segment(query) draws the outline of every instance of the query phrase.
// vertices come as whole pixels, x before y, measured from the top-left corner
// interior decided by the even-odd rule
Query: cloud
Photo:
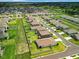
[[[24,1],[28,1],[26,0],[12,0],[12,1],[17,2],[21,1],[20,2]]]

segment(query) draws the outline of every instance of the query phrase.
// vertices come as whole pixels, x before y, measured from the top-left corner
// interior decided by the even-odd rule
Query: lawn
[[[38,35],[34,33],[36,32],[33,31],[31,31],[27,33],[27,36],[28,40],[32,41],[30,42],[37,40],[38,39]]]
[[[36,44],[33,42],[31,44],[31,50],[32,58],[38,57],[39,56],[48,55],[50,53],[51,49],[49,47],[41,48],[37,48]]]
[[[27,53],[16,55],[16,58],[14,59],[31,59],[30,53],[28,51]]]
[[[73,58],[75,59],[79,59],[79,57],[75,57],[77,58]]]
[[[25,34],[27,33],[25,32],[25,27],[27,27],[27,26],[29,27],[28,25],[27,26],[24,25],[26,24],[26,21],[24,21],[25,19],[23,18],[22,20],[17,19],[17,22],[18,22],[18,30],[17,30],[17,47],[16,48],[18,49],[16,50],[18,53],[16,53],[17,55],[16,55],[16,59],[26,59],[27,58],[27,59],[30,59],[30,56],[28,52],[29,51],[28,45],[27,44],[29,43],[27,43],[26,36]],[[22,53],[23,50],[23,53]],[[24,49],[26,49],[24,50]],[[28,50],[26,51],[26,50]],[[23,22],[24,21],[24,22]],[[19,45],[19,46],[18,46]],[[27,46],[26,45],[27,45]],[[19,50],[18,50],[19,49]],[[20,54],[19,53],[20,53]]]
[[[9,39],[17,38],[16,37],[17,23],[16,20],[13,20],[8,23],[9,27],[8,31],[7,31],[9,35]]]
[[[66,34],[62,34],[63,37],[68,37],[68,35]]]
[[[4,56],[3,54],[2,59],[15,59],[15,47],[16,49],[15,45],[7,45],[9,46],[5,46]]]
[[[75,39],[73,39],[69,40],[69,41],[77,45],[79,45],[79,41]]]
[[[37,56],[42,56],[50,54],[52,54],[63,51],[65,50],[66,46],[63,46],[65,45],[61,42],[58,42],[58,45],[54,46],[50,47],[52,48],[48,47],[42,48],[37,48],[36,44],[34,43],[35,42],[31,43],[31,50],[32,58],[39,57]]]
[[[53,39],[57,39],[59,37],[57,36],[53,36]]]
[[[64,51],[66,47],[66,45],[65,47],[63,43],[59,41],[58,43],[59,44],[53,47],[52,46],[52,50],[54,53]]]
[[[56,32],[61,33],[59,32],[63,32],[60,30],[56,30]]]

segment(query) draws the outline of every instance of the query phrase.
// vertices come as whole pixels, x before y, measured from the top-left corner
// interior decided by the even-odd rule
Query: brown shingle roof
[[[39,26],[41,24],[35,20],[34,19],[31,23],[32,26]]]
[[[56,45],[56,42],[51,38],[42,38],[44,39],[40,39],[36,40],[36,45],[37,43],[38,47],[44,47],[49,46]]]

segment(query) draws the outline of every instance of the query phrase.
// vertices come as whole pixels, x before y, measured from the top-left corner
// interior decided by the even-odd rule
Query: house
[[[69,27],[66,25],[62,24],[62,21],[60,20],[50,20],[51,25],[53,22],[53,25],[55,25],[57,29],[64,30],[64,29],[68,29]]]
[[[44,38],[51,37],[52,36],[51,32],[50,34],[48,30],[40,30],[42,31],[38,30],[37,31],[38,36],[39,34],[39,38]]]
[[[48,30],[46,28],[42,26],[38,26],[37,28],[36,26],[37,31],[43,31]]]
[[[0,28],[0,38],[6,38],[8,34],[5,32],[5,28]]]
[[[39,39],[35,41],[37,45],[38,48],[41,48],[49,46],[55,46],[57,44],[56,41],[51,38],[41,38],[43,39]]]
[[[6,31],[8,28],[7,22],[6,24],[4,21],[0,21],[0,28],[5,28]]]
[[[67,29],[63,31],[65,32],[71,36],[74,36],[72,35],[77,33],[77,31],[73,29],[72,29]]]
[[[8,28],[8,27],[7,23],[2,20],[0,22],[0,38],[6,38],[7,37],[7,33],[6,32]]]
[[[30,24],[33,20],[33,17],[31,16],[27,16],[28,21]]]
[[[65,19],[67,19],[73,22],[78,23],[79,23],[79,19],[77,18],[72,17],[67,15],[62,15],[61,17]]]
[[[47,16],[42,16],[42,18],[48,22],[50,22],[51,18],[50,18]]]
[[[56,23],[56,25],[55,25],[57,29],[64,30],[70,28],[68,26],[61,23]]]
[[[5,47],[1,47],[0,45],[0,56],[3,56],[4,48]]]
[[[41,24],[35,20],[34,19],[31,23],[32,26],[39,26]]]
[[[75,39],[79,40],[79,33],[75,34],[71,37],[73,37]]]

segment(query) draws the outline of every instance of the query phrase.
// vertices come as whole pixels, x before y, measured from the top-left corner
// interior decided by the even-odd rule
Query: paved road
[[[63,37],[56,32],[50,27],[46,24],[42,23],[43,25],[44,26],[49,29],[50,29],[50,31],[54,33],[60,38],[61,38],[63,43],[68,46],[68,49],[65,51],[57,54],[51,55],[45,57],[37,58],[40,59],[60,59],[58,58],[69,56],[74,54],[79,53],[79,47],[72,43],[63,38]]]

